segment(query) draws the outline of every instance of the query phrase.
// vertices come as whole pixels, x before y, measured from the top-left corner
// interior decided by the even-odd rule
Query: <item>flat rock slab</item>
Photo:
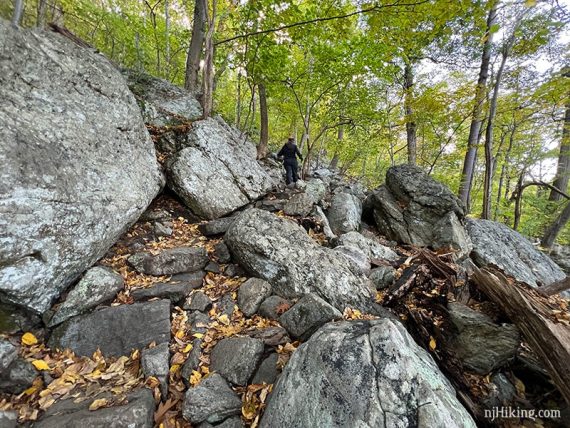
[[[141,363],[143,372],[146,377],[154,376],[160,381],[160,389],[162,394],[162,398],[165,399],[168,393],[168,378],[170,366],[169,362],[170,360],[169,343],[164,342],[152,348],[143,350],[141,354]]]
[[[179,247],[161,251],[160,253],[155,255],[150,253],[143,252],[134,254],[127,259],[128,263],[136,270],[141,273],[158,276],[166,275],[170,275],[187,272],[193,272],[201,270],[206,266],[209,261],[208,255],[205,249],[200,247]]]
[[[273,295],[270,296],[262,302],[258,310],[259,315],[263,317],[275,320],[278,320],[281,315],[292,306],[290,301],[279,296]]]
[[[524,282],[531,286],[536,287],[539,281],[544,286],[563,279],[567,276],[563,270],[546,255],[536,249],[529,240],[507,226],[497,222],[486,220],[467,219],[466,227],[473,244],[473,250],[471,257],[480,268],[490,264],[495,265],[519,281]]]
[[[229,417],[241,414],[242,402],[240,398],[230,387],[224,378],[215,372],[195,387],[189,389],[186,393],[182,409],[184,419],[194,424],[205,422],[214,424],[223,421]]]
[[[122,289],[124,285],[123,277],[109,268],[100,266],[96,266],[88,270],[79,282],[69,293],[66,299],[57,309],[54,315],[48,323],[48,327],[52,327],[74,316],[84,313],[100,304],[113,299],[116,295],[118,291]]]
[[[285,328],[294,338],[298,338],[302,340],[306,340],[320,327],[326,323],[336,318],[341,318],[342,314],[335,308],[314,294],[308,294],[301,299],[290,309],[283,314],[280,318],[280,322]]]
[[[124,405],[98,409],[92,412],[88,408],[92,401],[88,400],[78,404],[71,403],[63,409],[60,413],[47,416],[34,423],[33,427],[42,428],[68,428],[91,427],[135,428],[152,428],[154,425],[154,415],[155,405],[152,392],[148,389],[140,389],[130,394],[127,398],[128,403]]]
[[[239,215],[236,221],[227,232],[224,239],[236,260],[253,275],[271,283],[274,293],[285,298],[297,298],[312,292],[342,311],[348,306],[366,310],[373,300],[372,284],[363,274],[357,271],[350,261],[337,252],[319,245],[308,236],[304,229],[291,221],[258,209],[249,209]]]
[[[186,280],[173,280],[167,283],[157,283],[150,287],[137,289],[131,291],[130,294],[135,300],[147,300],[153,298],[161,298],[168,299],[174,303],[180,302],[188,296],[191,292],[193,290],[202,286],[205,272],[201,271],[199,272],[194,272],[188,275]]]
[[[213,349],[211,355],[211,370],[215,371],[219,373],[235,385],[246,385],[247,381],[251,378],[261,359],[264,348],[264,344],[262,340],[246,337],[229,337],[221,340]]]
[[[164,183],[152,141],[145,127],[134,97],[116,66],[95,50],[81,47],[65,36],[54,32],[13,28],[9,21],[0,20],[0,101],[0,157],[2,165],[0,184],[0,223],[2,242],[0,249],[0,293],[3,299],[37,313],[44,313],[63,291],[100,258],[139,217],[161,189]]]
[[[54,330],[48,342],[50,347],[62,349],[69,348],[79,355],[91,356],[99,347],[104,355],[114,356],[127,355],[134,349],[141,349],[153,342],[159,344],[170,341],[170,300],[159,300],[157,301],[105,308],[87,315],[78,316],[63,323]]]
[[[454,389],[441,373],[433,360],[425,350],[416,345],[400,322],[388,319],[370,321],[348,321],[327,324],[314,334],[308,342],[302,344],[293,354],[273,390],[272,396],[261,420],[260,426],[266,428],[295,427],[401,427],[414,426],[427,428],[436,427],[476,427],[475,423],[456,397]]]

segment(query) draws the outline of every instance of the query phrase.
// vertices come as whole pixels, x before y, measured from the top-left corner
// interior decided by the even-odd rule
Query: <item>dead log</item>
[[[543,296],[536,290],[527,285],[509,279],[496,269],[488,268],[479,269],[473,265],[471,278],[482,292],[495,303],[499,305],[520,330],[528,343],[546,367],[553,381],[560,391],[566,401],[570,405],[570,357],[570,326],[563,322],[557,322],[555,314],[559,313],[556,303]]]
[[[562,292],[570,289],[570,278],[568,276],[564,279],[545,286],[538,288],[538,291],[545,296],[551,296]]]

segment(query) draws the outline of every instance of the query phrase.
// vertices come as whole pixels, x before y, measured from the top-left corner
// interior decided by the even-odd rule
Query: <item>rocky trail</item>
[[[116,427],[309,427],[562,426],[570,420],[563,368],[548,363],[539,345],[556,343],[561,362],[568,342],[544,342],[527,331],[525,317],[516,316],[480,282],[501,277],[526,297],[561,337],[569,331],[568,303],[562,296],[541,297],[535,288],[566,278],[562,270],[523,237],[500,223],[467,218],[460,202],[450,190],[417,167],[402,165],[388,169],[385,184],[372,191],[335,170],[316,168],[294,188],[284,187],[282,166],[271,158],[257,162],[255,146],[219,117],[203,119],[196,97],[162,80],[116,68],[97,53],[50,32],[16,30],[1,21],[0,51],[19,46],[21,58],[0,59],[0,97],[11,102],[0,105],[1,137],[14,145],[2,148],[7,180],[0,182],[0,224],[6,232],[0,254],[0,426],[59,427],[95,426]],[[491,419],[487,411],[503,406],[560,411],[552,417]],[[58,75],[57,86],[46,77]]]

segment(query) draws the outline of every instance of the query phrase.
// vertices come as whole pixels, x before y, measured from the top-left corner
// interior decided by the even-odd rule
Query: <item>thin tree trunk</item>
[[[570,102],[566,104],[564,120],[563,124],[562,137],[558,162],[556,177],[553,183],[554,186],[564,192],[567,190],[570,177]],[[555,191],[551,191],[549,198],[550,201],[555,201],[561,200],[561,195]]]
[[[299,149],[302,151],[309,138],[309,132],[310,120],[311,108],[310,104],[309,97],[307,97],[306,110],[305,114],[303,118],[303,132],[299,146]]]
[[[14,9],[12,19],[12,25],[19,28],[24,8],[24,0],[14,0]]]
[[[214,43],[213,39],[215,26],[216,14],[216,0],[212,0],[212,10],[210,18],[206,10],[208,25],[208,30],[205,39],[205,56],[202,85],[203,90],[202,93],[202,97],[203,117],[207,118],[211,116],[213,108],[213,94],[214,72]]]
[[[485,98],[491,51],[493,35],[491,31],[496,19],[498,0],[491,0],[491,6],[487,20],[485,38],[478,81],[475,94],[471,125],[469,134],[467,151],[465,156],[459,192],[459,196],[466,207],[469,206],[470,192],[475,168],[478,140],[483,119],[482,115]]]
[[[236,111],[236,118],[235,123],[239,130],[240,126],[241,118],[241,72],[238,72],[237,83],[237,90]]]
[[[344,136],[344,126],[342,125],[338,127],[337,136],[337,143],[335,151],[333,155],[333,157],[329,166],[329,169],[333,170],[337,168],[338,167],[339,157],[339,149],[341,145],[342,147],[342,143]]]
[[[47,10],[47,0],[39,0],[38,2],[37,15],[37,19],[36,26],[40,28],[44,28],[46,24]]]
[[[205,29],[207,21],[207,0],[195,0],[194,15],[194,21],[192,30],[192,34],[187,56],[185,75],[185,81],[184,88],[193,92],[197,92],[199,87],[199,82],[200,62],[206,31]]]
[[[165,0],[164,8],[165,14],[165,56],[166,68],[167,78],[169,73],[170,67],[170,59],[171,61],[170,54],[171,56],[170,49],[170,22],[169,5],[169,1]]]
[[[541,240],[541,246],[545,248],[551,248],[560,232],[570,219],[570,203],[568,203],[562,211],[553,222],[546,230]],[[560,196],[562,199],[563,197],[561,194]]]
[[[265,85],[263,83],[259,83],[258,88],[259,94],[260,116],[260,142],[257,148],[257,158],[260,159],[267,157],[268,145],[269,134],[268,115],[268,111]]]
[[[416,165],[417,151],[417,125],[413,117],[413,110],[412,105],[413,93],[414,77],[412,65],[408,62],[406,62],[404,70],[404,95],[405,97],[404,102],[405,106],[406,126],[407,143],[408,163],[412,165]]]
[[[494,215],[494,220],[497,220],[498,212],[502,195],[503,182],[505,184],[506,174],[506,170],[510,162],[510,153],[511,153],[516,126],[514,124],[510,133],[509,140],[509,144],[506,151],[505,156],[501,170],[501,172],[497,194],[495,210]]]

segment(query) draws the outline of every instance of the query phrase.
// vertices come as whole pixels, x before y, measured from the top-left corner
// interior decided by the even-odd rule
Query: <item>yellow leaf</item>
[[[229,326],[230,322],[227,314],[222,314],[218,319],[218,321],[227,326],[228,324]]]
[[[36,360],[32,361],[32,363],[37,370],[50,370],[50,368],[48,364],[43,360]]]
[[[201,380],[202,378],[202,374],[199,372],[195,370],[194,370],[191,375],[190,378],[190,384],[193,386],[197,385]]]
[[[429,346],[432,351],[436,349],[436,342],[434,338],[430,336],[430,339]]]
[[[170,367],[170,371],[171,373],[175,373],[180,367],[180,365],[179,364],[175,364]]]
[[[525,6],[530,7],[532,7],[536,6],[537,1],[535,0],[526,0],[525,2]]]
[[[108,402],[106,398],[100,398],[102,399],[97,399],[93,401],[89,407],[89,410],[92,411],[96,410],[105,406],[109,403]]]
[[[187,353],[191,351],[193,346],[191,345],[193,344],[187,344],[185,348],[182,351],[182,353]]]
[[[22,336],[21,341],[23,345],[27,345],[29,346],[37,344],[38,342],[37,338],[31,333],[27,332]]]
[[[194,337],[198,339],[202,339],[204,336],[204,334],[200,333],[194,333],[193,336]]]
[[[23,391],[23,394],[27,395],[27,396],[31,395],[37,391],[38,391],[38,388],[35,386],[33,386]]]
[[[177,332],[175,336],[176,337],[179,339],[182,339],[185,335],[185,331],[182,329],[178,331]]]

